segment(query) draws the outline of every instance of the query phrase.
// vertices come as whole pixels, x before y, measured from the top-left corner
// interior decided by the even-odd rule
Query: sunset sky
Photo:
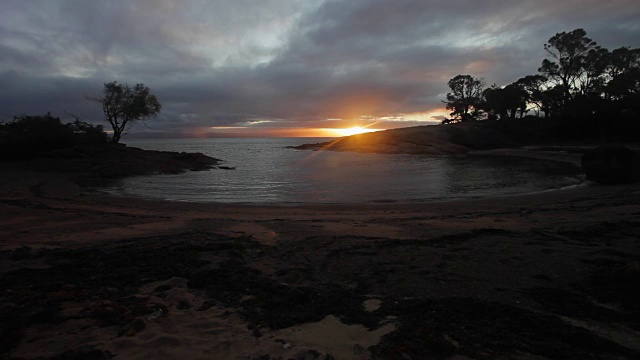
[[[505,84],[535,73],[545,55],[543,44],[556,33],[584,27],[588,36],[609,49],[625,46],[640,47],[640,3],[636,0],[582,1],[534,0],[530,1],[416,0],[121,0],[99,1],[75,0],[1,0],[0,11],[0,120],[8,121],[18,114],[41,115],[48,111],[70,121],[69,112],[96,124],[103,118],[100,107],[84,98],[99,95],[105,82],[145,83],[164,106],[159,118],[135,129],[139,136],[336,136],[346,134],[332,129],[355,127],[379,129],[431,124],[447,113],[441,101],[448,90],[446,82],[457,73],[485,77],[487,84]]]

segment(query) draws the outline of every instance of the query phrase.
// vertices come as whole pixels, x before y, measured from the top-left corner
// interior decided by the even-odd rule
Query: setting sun
[[[383,129],[371,129],[358,126],[354,126],[349,128],[335,129],[329,129],[333,132],[339,135],[340,136],[349,136],[363,133],[379,131]]]

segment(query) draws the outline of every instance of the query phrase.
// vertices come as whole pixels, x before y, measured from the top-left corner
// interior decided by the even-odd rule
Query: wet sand
[[[0,206],[1,356],[18,359],[134,358],[251,359],[640,359],[640,185],[594,186],[499,198],[444,202],[336,205],[262,206],[185,203],[104,196],[82,189],[63,175],[7,170],[0,176]]]

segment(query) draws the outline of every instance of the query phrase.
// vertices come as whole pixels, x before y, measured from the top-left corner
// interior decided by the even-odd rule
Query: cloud
[[[297,0],[234,1],[210,0],[117,0],[106,2],[90,2],[82,0],[4,0],[0,6],[0,79],[10,91],[0,96],[0,118],[5,119],[17,114],[50,111],[57,115],[67,111],[98,122],[102,112],[84,96],[100,94],[102,83],[115,80],[132,84],[140,81],[151,88],[163,105],[162,115],[150,125],[158,131],[186,132],[213,127],[285,128],[334,126],[356,121],[371,122],[400,114],[435,113],[442,105],[448,79],[466,73],[485,78],[488,84],[506,84],[528,74],[535,73],[545,55],[542,46],[554,33],[584,27],[589,36],[610,49],[625,45],[640,47],[639,8],[631,0],[595,1],[588,0],[486,1],[452,0],[446,2],[427,0],[327,0],[320,2]],[[401,121],[385,122],[387,126],[400,126]],[[332,117],[344,120],[326,122]]]

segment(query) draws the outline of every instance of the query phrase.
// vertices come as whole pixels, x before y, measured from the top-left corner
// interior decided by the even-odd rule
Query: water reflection
[[[142,148],[200,152],[227,160],[225,164],[237,170],[195,172],[173,175],[161,175],[127,178],[108,190],[112,193],[190,201],[269,203],[289,203],[312,202],[341,203],[379,201],[420,201],[436,199],[501,195],[511,193],[539,191],[579,183],[581,179],[576,168],[564,163],[497,156],[429,157],[406,155],[369,154],[325,151],[321,152],[299,151],[284,148],[285,146],[299,144],[301,139],[189,139],[170,142],[140,142],[134,144]]]

